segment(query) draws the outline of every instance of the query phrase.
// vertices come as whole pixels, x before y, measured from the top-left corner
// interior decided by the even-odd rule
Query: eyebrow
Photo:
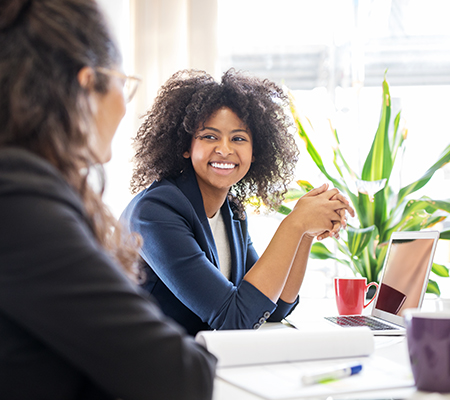
[[[248,134],[250,134],[248,130],[244,128],[238,128],[240,129],[235,129],[231,131],[231,133],[244,132]],[[222,132],[218,129],[211,127],[204,126],[200,131],[203,131],[208,129],[216,132],[220,133]]]

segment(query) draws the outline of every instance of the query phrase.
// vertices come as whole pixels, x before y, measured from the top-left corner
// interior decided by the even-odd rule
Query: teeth
[[[231,169],[235,168],[235,164],[225,163],[211,163],[211,164],[214,168],[225,169]]]

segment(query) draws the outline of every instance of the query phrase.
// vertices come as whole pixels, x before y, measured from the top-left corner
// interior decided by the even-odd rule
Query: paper
[[[317,396],[324,397],[333,395],[382,389],[409,387],[414,385],[414,380],[410,369],[381,357],[372,356],[363,358],[342,359],[302,362],[294,362],[248,366],[219,368],[216,373],[219,378],[265,399],[276,400]],[[304,373],[314,371],[319,371],[332,365],[337,365],[357,361],[362,363],[363,367],[362,371],[355,375],[328,383],[308,386],[303,386],[301,378]]]
[[[371,331],[365,328],[353,328],[349,330],[341,329],[327,329],[306,331],[287,328],[281,329],[241,330],[217,331],[205,331],[197,333],[196,340],[218,358],[218,366],[220,367],[275,363],[336,358],[367,356],[374,352],[374,340]]]
[[[374,337],[369,328],[335,329],[314,329],[309,331],[286,328],[285,329],[236,330],[230,331],[207,331],[198,333],[195,339],[218,358],[217,377],[227,382],[266,399],[275,400],[310,397],[323,397],[371,390],[409,387],[415,385],[410,367],[401,365],[379,356],[373,356],[374,346]],[[316,373],[331,366],[346,364],[352,362],[360,362],[363,366],[362,371],[355,375],[331,382],[307,386],[302,385],[302,374],[307,373]]]

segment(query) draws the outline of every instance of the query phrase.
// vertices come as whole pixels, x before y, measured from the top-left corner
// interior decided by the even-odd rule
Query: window
[[[221,71],[231,67],[246,70],[284,85],[294,92],[301,113],[310,119],[314,127],[314,144],[333,172],[329,118],[338,131],[344,155],[353,168],[360,172],[376,131],[381,107],[381,85],[386,70],[392,100],[391,121],[400,109],[408,131],[406,150],[396,177],[400,188],[423,175],[450,142],[450,130],[447,120],[450,107],[450,26],[446,19],[447,2],[443,0],[422,1],[418,0],[320,0],[316,1],[298,0],[219,0],[219,50]],[[450,168],[446,167],[436,173],[433,179],[418,195],[425,194],[433,198],[448,198]],[[325,182],[300,142],[301,157],[298,169],[298,178],[309,180],[315,186]],[[250,226],[255,244],[264,247],[268,241],[262,235],[261,223],[251,222]],[[436,259],[448,261],[450,252],[445,240],[438,248]],[[327,267],[321,273],[323,279],[327,279]],[[254,220],[268,218],[251,216]],[[450,286],[445,280],[441,285]]]
[[[150,104],[156,90],[176,70],[191,67],[205,69],[214,75],[231,67],[245,70],[287,86],[294,91],[301,112],[310,119],[315,129],[314,143],[325,160],[331,164],[328,118],[338,131],[345,156],[354,169],[360,170],[376,130],[381,106],[381,84],[386,70],[392,98],[392,119],[400,109],[409,132],[407,146],[397,178],[402,187],[422,175],[450,141],[448,115],[450,108],[450,27],[447,20],[447,0],[189,0],[166,1],[158,0],[100,0],[111,20],[124,56],[125,70],[142,74],[144,81],[137,95],[146,98],[141,103],[133,101],[114,139],[112,161],[106,165],[107,179],[105,200],[117,217],[132,197],[128,190],[131,174],[131,140],[140,122],[138,118]],[[281,219],[281,215],[253,216],[250,225],[252,237],[259,252],[264,250]],[[443,168],[421,192],[431,197],[448,198],[450,168]],[[301,153],[297,176],[317,186],[325,181],[300,143]],[[320,285],[303,285],[313,287],[311,295],[323,295],[315,291],[336,274],[335,265],[313,264],[307,269],[311,277],[321,280]],[[449,259],[450,249],[438,246],[437,259]],[[133,59],[142,65],[136,72],[130,63]],[[140,5],[138,17],[130,11],[130,7]],[[218,40],[216,49],[213,33],[216,21]],[[134,38],[130,33],[135,25],[139,30]]]

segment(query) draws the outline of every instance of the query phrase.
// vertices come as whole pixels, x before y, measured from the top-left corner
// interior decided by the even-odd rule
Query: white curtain
[[[107,182],[104,200],[117,218],[132,198],[129,189],[129,184],[132,172],[131,160],[133,156],[132,140],[141,122],[140,118],[151,105],[159,87],[174,73],[180,69],[193,68],[204,70],[217,77],[218,62],[217,37],[217,0],[98,0],[108,16],[122,52],[125,72],[139,74],[143,79],[134,99],[128,106],[127,114],[119,127],[113,142],[113,159],[105,166]]]
[[[202,69],[215,76],[217,75],[218,62],[217,37],[217,0],[130,0],[132,27],[132,41],[134,45],[134,51],[133,58],[135,71],[143,77],[143,84],[137,95],[136,108],[138,112],[144,112],[151,104],[160,86],[174,73],[179,70],[189,68]]]

